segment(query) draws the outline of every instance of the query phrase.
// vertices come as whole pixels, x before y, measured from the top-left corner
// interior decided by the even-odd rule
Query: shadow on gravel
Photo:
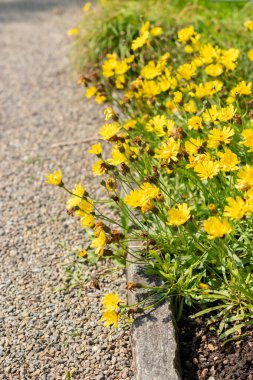
[[[75,4],[81,8],[85,2],[81,0],[19,0],[14,1],[10,0],[4,1],[0,0],[0,22],[12,22],[29,20],[36,13],[41,13],[45,11],[51,10],[57,12],[61,12],[65,10],[69,6]]]

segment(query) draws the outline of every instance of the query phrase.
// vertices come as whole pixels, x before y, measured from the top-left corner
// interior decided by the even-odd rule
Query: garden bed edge
[[[169,299],[156,307],[142,313],[135,318],[132,326],[131,337],[134,369],[135,375],[134,380],[181,380],[181,372],[179,354],[179,349],[177,335],[177,328]],[[126,269],[126,274],[128,283],[140,283],[144,285],[157,285],[158,279],[154,277],[150,277],[145,276],[143,269],[140,265],[134,264],[129,264]],[[128,305],[134,305],[142,298],[144,293],[142,289],[128,290]],[[128,262],[134,261],[132,256],[128,253]]]

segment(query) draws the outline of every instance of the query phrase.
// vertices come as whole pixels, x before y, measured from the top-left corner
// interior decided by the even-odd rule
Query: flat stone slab
[[[135,319],[132,328],[132,346],[135,375],[135,380],[181,380],[180,369],[180,364],[178,354],[178,347],[175,320],[171,309],[170,302],[167,301],[160,305],[143,313]],[[143,268],[134,264],[130,264],[127,269],[127,278],[128,282],[133,282],[151,285],[157,285],[158,279],[151,279],[143,274]],[[138,300],[143,299],[143,289],[128,291],[128,304],[136,304]],[[133,260],[130,255],[128,260]]]

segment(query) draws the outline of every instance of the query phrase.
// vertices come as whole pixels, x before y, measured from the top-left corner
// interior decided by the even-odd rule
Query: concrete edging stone
[[[139,316],[136,317],[133,323],[131,336],[135,375],[135,380],[181,380],[181,375],[180,362],[178,352],[178,346],[176,325],[169,301],[167,301],[157,307],[145,312]],[[135,264],[129,264],[126,269],[128,282],[140,283],[147,285],[158,284],[159,279],[148,277],[144,275],[143,267]],[[135,304],[143,297],[143,289],[137,289],[133,291],[128,290],[128,304]],[[133,257],[129,254],[128,261],[134,261]]]

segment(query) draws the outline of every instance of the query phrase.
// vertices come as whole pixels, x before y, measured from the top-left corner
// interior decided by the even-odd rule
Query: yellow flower
[[[78,257],[83,257],[87,255],[87,253],[86,249],[81,249],[78,254],[80,256]]]
[[[144,46],[148,41],[149,37],[149,33],[148,31],[144,31],[144,33],[142,34],[134,40],[132,42],[131,49],[134,51]]]
[[[101,93],[97,93],[96,98],[95,96],[95,101],[97,104],[101,104],[105,102],[106,101],[106,97],[105,96],[100,94]]]
[[[221,218],[217,216],[213,216],[203,222],[203,226],[204,230],[209,234],[208,239],[214,239],[220,237],[220,238],[227,234],[229,234],[232,230],[232,229],[229,223],[226,219],[221,219]]]
[[[112,293],[109,293],[104,296],[102,302],[104,312],[105,311],[116,311],[118,308],[119,299],[119,295],[117,292],[116,294]]]
[[[178,91],[176,91],[175,93],[174,91],[173,101],[176,103],[180,103],[182,100],[182,92]]]
[[[141,203],[141,209],[142,213],[145,213],[152,210],[154,206],[153,205],[153,204],[150,199],[146,199],[143,197],[143,201]],[[141,194],[143,195],[143,193]]]
[[[212,105],[211,108],[210,108],[203,112],[202,116],[204,121],[208,123],[210,122],[215,123],[219,116],[219,112],[216,105]]]
[[[239,82],[235,89],[236,92],[242,95],[250,95],[252,92],[252,82],[250,82],[246,83],[246,81],[242,81],[240,82]]]
[[[96,155],[101,155],[102,151],[102,148],[101,143],[97,143],[97,144],[92,145],[89,151],[88,152],[88,153]]]
[[[90,98],[96,94],[97,92],[97,90],[95,86],[90,86],[92,87],[87,88],[85,96],[88,98]]]
[[[145,195],[146,196],[152,199],[156,198],[159,192],[160,192],[159,188],[148,182],[144,182],[144,183],[141,187],[141,189]]]
[[[238,171],[237,178],[237,188],[240,190],[246,191],[253,187],[253,166],[245,165]]]
[[[190,212],[190,208],[188,207],[186,203],[182,203],[184,204],[178,204],[172,207],[168,212],[168,224],[171,225],[177,226],[185,224],[190,217],[191,216]]]
[[[229,121],[230,120],[234,117],[236,110],[232,104],[229,105],[229,106],[222,108],[219,110],[218,119],[223,122]]]
[[[115,136],[120,130],[121,128],[120,124],[116,122],[109,124],[104,124],[106,125],[102,126],[99,132],[101,139],[106,140],[108,140]]]
[[[130,67],[125,60],[121,61],[117,61],[115,67],[115,74],[118,75],[122,75],[126,73],[129,69]]]
[[[203,129],[202,120],[203,119],[199,116],[194,116],[189,119],[188,120],[188,127],[191,131],[191,129],[196,130]]]
[[[208,136],[208,140],[207,145],[208,147],[214,149],[218,148],[220,144],[228,144],[230,143],[232,138],[235,133],[233,129],[230,127],[223,127],[222,129],[214,128],[211,130]]]
[[[180,145],[180,141],[175,141],[172,137],[163,142],[161,146],[156,149],[156,153],[155,157],[164,160],[168,161],[167,162],[168,164],[171,160],[174,161],[178,161],[177,156],[178,152],[179,154]]]
[[[127,63],[132,63],[134,61],[135,57],[134,55],[131,55],[123,60]]]
[[[187,63],[185,63],[178,67],[177,72],[178,76],[186,80],[190,80],[196,73],[196,67],[194,65]]]
[[[200,56],[204,62],[204,63],[208,64],[212,63],[214,59],[217,59],[220,55],[220,49],[213,46],[210,43],[208,44],[201,45],[200,50]]]
[[[251,82],[246,83],[246,81],[241,81],[230,91],[229,96],[226,101],[228,102],[226,103],[233,103],[238,95],[250,95],[252,91],[252,82]],[[253,52],[253,49],[252,50]]]
[[[239,56],[240,54],[240,53],[239,49],[231,48],[230,49],[224,50],[222,50],[222,52],[220,62],[224,65],[226,69],[231,71],[235,69],[236,68],[236,64],[235,62]]]
[[[75,36],[79,35],[80,32],[79,28],[71,28],[73,29],[69,29],[67,32],[67,35],[70,36]]]
[[[184,51],[188,54],[190,54],[194,52],[194,50],[192,46],[191,45],[187,45],[184,47]]]
[[[81,202],[83,199],[84,194],[85,196],[85,189],[81,183],[77,184],[76,184],[74,189],[72,189],[73,196],[72,194],[71,198],[67,201],[67,206],[68,208],[72,208],[78,206]]]
[[[146,21],[142,26],[140,30],[140,33],[139,34],[141,35],[150,29],[150,21]]]
[[[237,155],[227,148],[224,148],[225,152],[218,152],[218,156],[220,157],[219,166],[220,164],[220,170],[225,172],[228,171],[233,171],[238,170],[238,166],[237,166],[240,162],[237,156]]]
[[[185,143],[185,148],[186,152],[190,155],[197,155],[199,152],[199,150],[202,146],[204,142],[205,141],[200,138],[199,137],[197,138],[191,138],[187,141]]]
[[[242,145],[244,145],[249,148],[249,151],[252,152],[253,150],[253,129],[244,129],[242,133],[242,137],[243,137],[245,141],[241,142]]]
[[[152,80],[144,80],[142,84],[142,90],[145,97],[150,98],[154,97],[161,93],[161,89],[159,85],[158,85],[156,81]]]
[[[172,130],[173,130],[174,126],[174,121],[172,120],[168,120],[165,115],[157,115],[150,119],[145,128],[146,128],[146,130],[150,132],[154,132],[160,137],[167,135],[169,135]]]
[[[167,63],[167,62],[171,56],[169,52],[164,53],[162,56],[159,57],[158,66],[161,65],[162,65],[163,68],[163,65]]]
[[[167,67],[164,71],[164,75],[160,76],[159,79],[159,86],[160,92],[162,91],[166,91],[170,89],[171,88],[172,90],[176,88],[177,84],[177,82],[176,78],[171,76],[171,69],[170,71]],[[174,108],[174,105],[173,106]]]
[[[223,73],[223,70],[222,65],[218,64],[212,64],[208,65],[205,69],[205,72],[209,75],[213,77],[217,77]]]
[[[124,86],[126,79],[124,75],[118,75],[116,78],[115,84],[117,89],[123,89],[124,87]]]
[[[190,93],[191,95],[196,97],[200,99],[206,96],[212,96],[218,92],[222,90],[223,84],[222,82],[218,80],[213,80],[215,81],[210,81],[203,83],[198,84],[200,85],[194,85],[194,89],[195,93]]]
[[[244,25],[247,30],[252,31],[253,31],[253,20],[248,20],[244,22]]]
[[[241,197],[237,196],[235,200],[231,197],[226,198],[226,200],[228,204],[228,206],[225,206],[224,211],[224,216],[232,219],[236,219],[239,220],[243,218],[246,212],[245,202],[244,201]]]
[[[87,13],[88,12],[89,12],[91,6],[91,2],[87,2],[83,7],[83,11]]]
[[[93,173],[97,176],[105,174],[107,170],[106,167],[105,163],[101,160],[97,160],[99,161],[96,161],[92,168]]]
[[[203,283],[199,283],[198,287],[201,289],[207,290],[211,288],[210,287],[208,284]]]
[[[105,321],[104,324],[105,327],[109,327],[111,325],[115,328],[119,327],[118,326],[119,314],[114,311],[104,311],[101,320],[104,321]]]
[[[107,122],[110,118],[111,119],[115,120],[116,117],[117,119],[117,117],[114,111],[111,107],[106,107],[104,111],[105,119]]]
[[[93,201],[84,199],[80,199],[80,203],[78,203],[78,209],[76,211],[76,215],[81,217],[85,216],[89,214],[93,211]]]
[[[203,66],[205,63],[204,59],[200,57],[195,57],[195,58],[191,60],[193,61],[191,61],[193,65],[197,68]]]
[[[184,104],[184,110],[189,113],[196,113],[197,111],[197,109],[194,101],[192,100],[188,101],[190,102]]]
[[[211,160],[206,159],[208,160],[204,160],[198,163],[194,166],[194,171],[197,173],[201,180],[211,179],[219,173],[219,168],[220,170],[219,163]]]
[[[249,189],[246,193],[246,202],[245,200],[246,213],[249,214],[253,213],[253,188]]]
[[[156,198],[160,191],[157,187],[147,182],[145,182],[141,187],[140,189],[130,191],[130,193],[124,198],[124,202],[128,205],[134,208],[140,208],[143,213],[150,211],[153,207],[151,200]]]
[[[178,41],[181,42],[188,42],[195,33],[194,28],[193,26],[188,26],[190,27],[184,28],[178,31]]]
[[[169,113],[172,114],[178,111],[177,110],[177,109],[174,102],[170,100],[167,100],[165,104],[166,107]]]
[[[117,54],[113,53],[115,54],[108,54],[107,56],[107,60],[103,63],[102,68],[102,72],[104,77],[105,76],[107,78],[112,77],[115,73],[115,71],[114,71],[117,64]]]
[[[84,216],[83,216],[80,221],[82,227],[86,228],[90,228],[93,227],[94,223],[94,219],[93,215],[89,214],[88,214]]]
[[[123,155],[117,147],[114,147],[112,151],[112,158],[110,158],[108,159],[108,163],[114,166],[116,166],[122,163],[127,161],[127,160],[124,154]]]
[[[95,252],[97,255],[102,256],[104,252],[104,248],[106,244],[106,235],[104,231],[103,230],[99,230],[96,232],[94,232],[95,237],[92,241],[90,247],[92,248],[96,248]]]
[[[204,161],[206,161],[210,160],[210,154],[208,153],[203,153],[196,156],[189,155],[189,164],[186,165],[186,168],[195,168],[196,165]]]
[[[55,170],[54,172],[47,175],[46,176],[46,183],[49,184],[57,186],[63,186],[62,177],[62,171],[60,170]]]
[[[157,67],[154,62],[155,61],[149,61],[147,65],[143,67],[142,71],[141,69],[141,74],[143,78],[148,79],[153,79],[161,74],[161,72]]]
[[[247,54],[248,57],[250,61],[253,61],[253,48],[249,50]]]
[[[248,199],[253,199],[253,188],[250,189],[246,192],[245,197]]]
[[[234,91],[241,95],[250,95],[252,92],[252,82],[250,82],[246,83],[246,81],[242,81],[240,82],[239,82],[237,86],[236,86],[234,90],[236,90]]]
[[[124,199],[125,204],[134,208],[140,207],[140,197],[141,195],[140,190],[131,190],[130,192]]]
[[[160,27],[155,27],[150,30],[150,34],[153,36],[159,36],[163,33],[163,29]]]
[[[130,120],[126,122],[123,126],[124,129],[128,130],[133,129],[136,125],[138,123],[134,120]]]

